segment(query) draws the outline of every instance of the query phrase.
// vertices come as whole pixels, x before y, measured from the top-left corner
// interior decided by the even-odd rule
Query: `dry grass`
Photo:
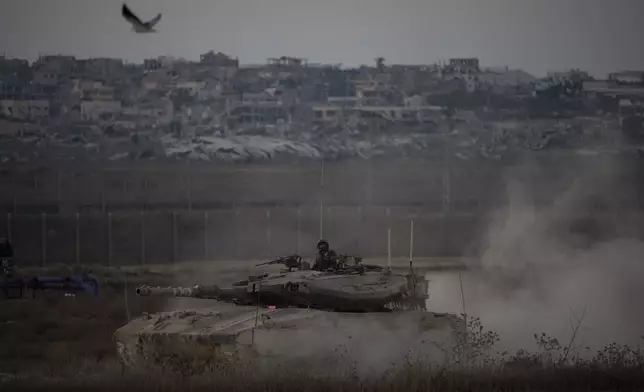
[[[456,343],[452,350],[449,366],[444,368],[430,367],[421,363],[410,363],[385,374],[373,374],[368,377],[358,377],[354,367],[350,363],[335,377],[318,375],[301,366],[288,367],[282,366],[270,372],[270,378],[243,363],[230,367],[218,367],[195,375],[183,367],[175,367],[172,371],[140,373],[122,370],[118,363],[112,338],[113,331],[127,322],[120,271],[106,269],[95,272],[105,284],[101,298],[79,295],[74,298],[66,297],[61,293],[40,293],[35,299],[3,300],[0,310],[0,390],[124,390],[151,391],[191,390],[234,391],[425,391],[492,391],[525,390],[535,391],[644,390],[644,350],[616,345],[609,346],[591,358],[581,359],[578,352],[545,335],[535,335],[536,351],[513,354],[493,352],[498,338],[494,332],[485,330],[476,319],[470,320],[468,339]],[[130,314],[135,315],[145,311],[162,310],[165,301],[152,297],[142,298],[131,296],[129,303]],[[128,281],[146,280],[154,284],[166,284],[170,278],[162,272],[150,275],[143,271],[128,271]]]

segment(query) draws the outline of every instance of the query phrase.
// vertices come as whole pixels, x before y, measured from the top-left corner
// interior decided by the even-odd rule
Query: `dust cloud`
[[[520,349],[536,350],[533,334],[544,332],[557,339],[565,347],[569,342],[577,325],[581,321],[574,343],[584,355],[583,347],[597,350],[612,342],[637,345],[644,329],[644,315],[638,312],[637,303],[644,294],[644,287],[640,282],[644,269],[641,257],[644,253],[644,243],[627,233],[634,227],[626,217],[600,213],[592,202],[599,199],[616,208],[634,189],[614,175],[624,169],[623,161],[597,159],[595,165],[584,165],[572,160],[552,182],[534,181],[518,172],[507,172],[507,202],[490,220],[486,236],[486,244],[481,253],[479,267],[462,273],[465,308],[468,315],[480,317],[485,329],[498,332],[501,338],[497,350],[513,353]],[[314,331],[290,331],[286,352],[291,359],[307,356],[311,353],[342,344],[347,351],[341,356],[353,359],[362,368],[384,368],[409,347],[416,344],[407,340],[405,331],[413,326],[399,326],[393,331],[362,320],[346,331],[330,326],[320,336],[321,327]],[[428,274],[430,282],[429,312],[462,313],[463,307],[458,275],[452,272]],[[200,281],[206,277],[216,283],[226,280],[220,271],[198,270]],[[186,307],[191,300],[175,300],[168,308]],[[549,203],[539,200],[536,194],[549,194]],[[433,356],[441,351],[434,347]],[[556,188],[553,183],[565,184]],[[428,348],[432,343],[422,342]]]
[[[487,244],[482,252],[479,267],[461,274],[466,313],[480,318],[485,328],[499,333],[501,340],[496,348],[514,353],[519,349],[536,350],[533,334],[543,332],[558,339],[563,347],[570,343],[575,327],[580,324],[573,346],[580,348],[579,355],[591,354],[610,343],[637,344],[644,329],[644,316],[638,310],[638,303],[644,294],[641,278],[644,274],[644,243],[627,234],[629,222],[624,216],[603,215],[588,207],[588,198],[602,199],[619,204],[632,189],[616,180],[614,174],[625,168],[622,162],[606,160],[596,167],[575,168],[566,188],[557,194],[553,203],[540,207],[531,196],[529,183],[511,175],[507,180],[508,202],[491,220],[487,234]],[[429,310],[463,312],[459,276],[453,273],[429,274],[431,298],[428,302]]]
[[[321,312],[308,323],[299,323],[297,328],[290,330],[271,330],[260,333],[256,345],[262,356],[278,358],[288,361],[299,361],[299,366],[315,366],[316,371],[352,373],[362,377],[385,372],[403,365],[408,361],[413,362],[420,360],[424,363],[444,364],[451,349],[453,328],[448,319],[433,321],[433,328],[425,330],[419,327],[422,323],[418,314],[379,314],[354,314]]]

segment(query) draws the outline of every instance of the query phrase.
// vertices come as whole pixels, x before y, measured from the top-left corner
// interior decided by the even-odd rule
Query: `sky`
[[[608,72],[627,69],[644,69],[644,22],[644,0],[304,0],[128,0],[128,5],[143,20],[152,19],[158,12],[163,14],[156,34],[135,34],[120,14],[121,0],[0,0],[0,54],[33,60],[40,54],[67,54],[79,57],[117,57],[136,62],[163,54],[194,60],[210,49],[238,57],[242,64],[265,62],[267,58],[285,55],[305,58],[315,63],[341,63],[347,66],[374,64],[374,57],[383,56],[387,63],[427,64],[455,57],[478,57],[483,65],[521,68],[540,77],[551,71],[581,68],[589,71],[596,77],[603,77]]]

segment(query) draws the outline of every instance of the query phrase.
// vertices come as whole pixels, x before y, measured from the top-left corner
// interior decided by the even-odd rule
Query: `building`
[[[42,55],[37,59],[32,66],[35,68],[39,68],[44,67],[56,72],[60,73],[64,73],[69,72],[73,69],[75,65],[77,60],[74,56],[56,55]]]
[[[156,59],[145,59],[143,65],[145,70],[151,71],[152,70],[157,70],[162,68],[162,63],[160,60]]]
[[[36,84],[53,87],[58,85],[59,81],[59,73],[54,69],[44,66],[35,69],[33,73],[33,82]]]
[[[424,105],[425,101],[424,97],[420,95],[412,95],[414,96],[405,97],[404,100],[404,106],[410,108],[416,108],[421,107]]]
[[[26,84],[18,81],[14,79],[15,80],[4,81],[0,81],[0,100],[20,100],[25,98],[30,95],[30,90]]]
[[[479,79],[478,75],[467,73],[469,74],[464,74],[459,77],[463,80],[463,81],[465,85],[465,88],[468,93],[472,93],[478,90],[480,85],[479,83]]]
[[[278,58],[271,58],[267,59],[267,63],[271,66],[284,67],[292,68],[293,67],[298,68],[296,67],[301,67],[306,64],[306,60],[301,58],[285,56],[282,56]]]
[[[583,81],[591,80],[592,79],[589,72],[578,69],[572,69],[565,71],[556,71],[547,73],[547,78],[558,84],[569,82],[576,82],[583,83]]]
[[[281,105],[281,100],[279,96],[270,93],[265,91],[260,92],[250,92],[242,94],[241,103],[243,105]]]
[[[321,123],[336,122],[340,120],[345,114],[346,107],[335,105],[313,105],[311,106],[313,113],[313,123]]]
[[[461,74],[467,74],[476,73],[480,72],[479,58],[451,58],[446,68],[448,73]]]
[[[147,90],[154,90],[163,89],[172,85],[176,74],[172,71],[163,70],[152,71],[148,72],[141,78],[140,85],[142,89]]]
[[[28,61],[20,59],[10,59],[0,55],[0,80],[7,78],[16,78],[24,80],[28,77],[30,70]]]
[[[391,89],[387,86],[371,78],[366,80],[357,80],[353,81],[355,88],[355,92],[359,105],[385,105],[390,104],[389,100],[391,93]]]
[[[200,64],[207,65],[215,67],[219,67],[228,68],[228,67],[235,68],[239,68],[239,61],[237,58],[233,58],[223,53],[219,52],[216,53],[212,50],[204,54],[200,55]]]
[[[115,78],[123,72],[124,68],[123,60],[119,59],[105,58],[91,58],[86,60],[85,59],[84,70],[86,75],[90,75],[97,78],[106,79]]]
[[[4,117],[22,120],[31,120],[44,119],[50,117],[50,106],[49,101],[43,100],[2,100],[0,103],[0,112]]]
[[[423,103],[423,97],[413,97],[407,102],[410,106],[391,106],[393,105],[344,107],[337,105],[312,105],[313,119],[313,123],[328,123],[337,122],[352,117],[362,120],[370,120],[377,119],[381,121],[389,123],[414,124],[431,121],[442,114],[442,107],[432,106],[428,106]]]
[[[114,100],[115,89],[109,86],[105,86],[102,82],[89,80],[74,79],[72,82],[72,93],[76,94],[81,100],[98,100],[109,101]]]
[[[96,121],[106,117],[110,117],[120,113],[121,111],[121,101],[108,101],[102,100],[92,101],[86,100],[80,102],[80,109],[81,119],[87,121]]]
[[[360,98],[353,96],[328,96],[327,99],[327,103],[332,106],[338,106],[343,108],[350,107],[354,107],[359,104]]]
[[[133,122],[143,122],[158,125],[168,125],[173,121],[175,113],[172,101],[166,98],[162,98],[154,101],[139,102],[135,105],[130,107],[123,107],[121,113],[122,116],[133,119]]]
[[[533,87],[537,82],[537,78],[530,74],[521,70],[513,70],[506,68],[499,70],[487,69],[478,75],[478,82],[481,89],[494,93],[501,94],[520,94],[522,93],[529,94],[533,91]]]
[[[201,91],[205,89],[207,84],[206,82],[198,81],[186,81],[182,82],[175,83],[174,89],[182,92],[190,96],[197,97]]]
[[[644,71],[619,71],[621,72],[610,73],[607,80],[615,82],[619,84],[636,85],[644,84]]]
[[[49,86],[57,86],[59,81],[69,79],[78,73],[77,69],[78,67],[76,58],[72,56],[50,55],[52,56],[40,56],[38,60],[32,65],[34,83]]]

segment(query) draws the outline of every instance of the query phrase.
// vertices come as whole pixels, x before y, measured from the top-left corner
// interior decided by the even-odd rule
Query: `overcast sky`
[[[614,69],[644,69],[644,0],[160,0],[128,0],[129,7],[145,21],[163,12],[157,34],[134,34],[120,15],[121,0],[0,0],[0,54],[33,59],[40,53],[60,53],[86,57],[119,57],[138,62],[144,58],[168,55],[193,59],[211,49],[239,57],[242,63],[259,63],[270,57],[285,55],[304,57],[313,62],[340,63],[347,65],[372,64],[374,57],[381,55],[390,63],[431,63],[452,57],[479,57],[484,65],[522,68],[537,75],[544,75],[547,71],[578,67],[586,69],[599,77]]]

